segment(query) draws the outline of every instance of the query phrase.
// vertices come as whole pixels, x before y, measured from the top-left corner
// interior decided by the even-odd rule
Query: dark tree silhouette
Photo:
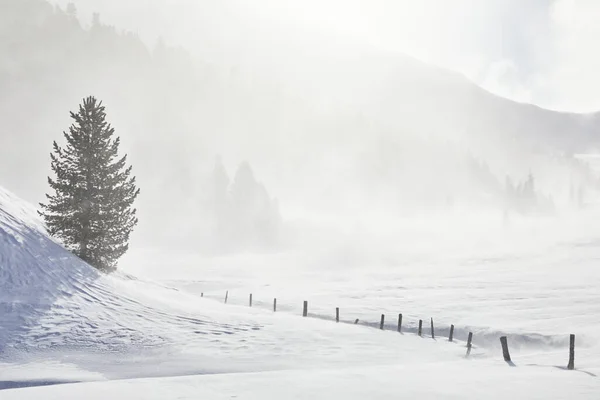
[[[74,123],[64,135],[68,145],[63,149],[54,141],[51,157],[51,166],[56,178],[48,178],[49,185],[55,193],[47,196],[47,204],[41,204],[43,216],[49,229],[50,234],[62,240],[65,246],[80,258],[102,271],[109,272],[114,271],[118,259],[127,251],[130,234],[137,223],[136,210],[131,206],[139,193],[135,183],[135,177],[131,176],[132,166],[126,167],[127,155],[119,158],[118,154],[120,139],[114,136],[114,129],[107,123],[104,105],[93,97],[88,97],[79,108],[78,113],[70,112]]]

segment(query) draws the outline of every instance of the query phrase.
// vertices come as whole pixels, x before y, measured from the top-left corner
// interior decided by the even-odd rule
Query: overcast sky
[[[269,23],[290,29],[333,33],[389,51],[404,52],[426,61],[462,72],[473,81],[493,92],[520,101],[533,103],[547,108],[583,112],[600,110],[600,53],[597,46],[600,36],[600,1],[596,0],[287,0],[148,0],[144,1],[100,0],[77,0],[81,15],[89,15],[93,9],[101,12],[103,20],[122,28],[136,31],[151,43],[160,35],[173,44],[179,44],[199,55],[207,36],[216,35],[234,37],[237,25],[259,20],[262,27]],[[63,5],[70,0],[58,0]]]

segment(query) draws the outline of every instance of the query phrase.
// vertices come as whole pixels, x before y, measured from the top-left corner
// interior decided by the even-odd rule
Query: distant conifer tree
[[[74,3],[70,2],[67,6],[66,11],[67,14],[70,18],[75,19],[77,18],[77,9]]]
[[[118,157],[120,139],[114,136],[114,129],[107,123],[104,105],[93,97],[89,97],[84,100],[77,113],[70,112],[74,123],[64,135],[67,145],[64,149],[54,142],[51,157],[51,167],[56,177],[47,179],[55,194],[47,195],[47,204],[40,204],[43,211],[39,213],[45,220],[50,234],[60,239],[69,250],[91,265],[105,272],[115,271],[117,260],[128,250],[130,234],[137,223],[136,210],[131,206],[139,193],[135,183],[135,177],[131,176],[132,166],[126,166],[127,156]]]

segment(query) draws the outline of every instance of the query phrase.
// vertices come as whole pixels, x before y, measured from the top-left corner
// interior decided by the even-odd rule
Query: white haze
[[[586,76],[585,61],[582,77],[574,86],[561,77],[573,70],[561,52],[581,50],[571,45],[588,25],[572,30],[581,14],[590,14],[579,3],[499,1],[373,1],[161,1],[133,2],[83,0],[75,2],[82,29],[91,29],[93,12],[98,11],[102,22],[140,35],[147,50],[128,36],[117,36],[106,27],[92,33],[93,47],[48,54],[44,40],[32,44],[31,65],[48,64],[47,69],[30,76],[29,68],[8,67],[8,73],[22,78],[12,80],[1,103],[4,118],[2,184],[34,203],[43,199],[51,144],[69,124],[68,114],[84,96],[92,94],[105,101],[109,119],[121,137],[143,192],[139,200],[140,226],[134,236],[134,249],[157,245],[188,248],[198,252],[285,251],[318,236],[361,241],[361,236],[380,237],[383,244],[411,234],[413,227],[426,232],[463,232],[501,231],[514,220],[562,217],[573,209],[594,202],[599,185],[589,166],[573,155],[596,150],[597,116],[553,112],[492,95],[462,76],[496,92],[542,105],[577,110],[594,106],[589,91],[571,97]],[[261,211],[231,205],[217,211],[212,170],[219,155],[230,183],[235,181],[237,167],[246,160],[255,174],[251,190],[265,205]],[[507,180],[515,186],[524,185],[530,174],[535,180],[536,207],[507,195]],[[78,36],[86,35],[78,26],[65,37],[50,43],[78,43]],[[247,232],[242,239],[234,226],[247,219]],[[159,37],[172,49],[158,46]],[[68,1],[56,2],[66,9]]]
[[[600,62],[594,48],[600,32],[596,22],[600,13],[600,6],[595,0],[533,0],[524,2],[519,0],[457,0],[450,2],[435,0],[414,1],[406,0],[349,0],[301,1],[295,0],[250,2],[242,0],[219,1],[151,0],[142,3],[134,2],[79,0],[76,5],[88,16],[96,10],[112,23],[139,33],[151,44],[160,36],[172,43],[182,45],[201,57],[206,57],[205,51],[216,42],[213,52],[220,53],[222,41],[245,41],[241,26],[248,24],[255,27],[257,18],[270,29],[289,27],[302,33],[313,32],[339,35],[352,42],[360,42],[390,51],[399,51],[438,65],[459,71],[492,92],[513,99],[555,109],[585,112],[600,110],[600,100],[596,94],[600,85],[596,72]]]

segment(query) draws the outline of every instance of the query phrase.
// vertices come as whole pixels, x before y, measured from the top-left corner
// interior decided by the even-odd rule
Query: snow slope
[[[227,306],[171,287],[126,276],[102,276],[72,256],[46,236],[34,210],[3,191],[1,230],[2,237],[1,292],[2,313],[0,317],[1,332],[0,381],[6,387],[90,380],[265,370],[310,367],[314,365],[343,365],[349,360],[372,363],[392,362],[398,357],[394,349],[398,344],[391,334],[375,342],[370,329],[349,330],[317,320],[302,320],[284,313],[273,315],[260,310]],[[454,347],[447,349],[448,356],[453,358],[465,350]],[[298,333],[298,324],[305,326]]]
[[[390,398],[393,394],[418,395],[428,398],[564,398],[568,395],[593,399],[600,393],[600,353],[598,349],[597,275],[591,267],[598,253],[594,242],[577,243],[573,238],[559,246],[531,248],[502,256],[502,249],[483,248],[468,261],[459,255],[421,258],[416,254],[395,254],[406,261],[393,268],[382,262],[375,263],[356,246],[354,256],[368,264],[348,264],[349,258],[338,258],[334,250],[309,257],[292,254],[207,259],[142,252],[125,259],[128,274],[101,276],[48,238],[33,208],[4,191],[0,191],[0,389],[1,399],[48,398],[203,398]],[[572,331],[578,334],[577,372],[556,368],[566,365],[565,336]],[[439,329],[437,340],[414,335],[417,319],[433,316]],[[507,367],[496,348],[497,335],[508,333],[516,368]],[[360,317],[361,325],[337,324],[329,320],[335,306],[341,307],[344,322]],[[475,331],[475,348],[470,359],[465,358],[464,336],[469,329]],[[458,341],[450,344],[442,336],[448,323],[456,324]],[[405,332],[402,336],[392,329],[398,312],[405,312]],[[301,303],[309,299],[312,318],[300,318]],[[373,328],[382,312],[389,318],[384,332]],[[255,293],[255,307],[247,308],[247,294]],[[270,311],[272,300],[276,295],[279,305],[277,314]],[[230,305],[222,304],[224,290],[230,290]],[[561,273],[568,262],[573,274]],[[83,382],[70,385],[42,386],[70,382]],[[154,280],[134,278],[142,273]]]

